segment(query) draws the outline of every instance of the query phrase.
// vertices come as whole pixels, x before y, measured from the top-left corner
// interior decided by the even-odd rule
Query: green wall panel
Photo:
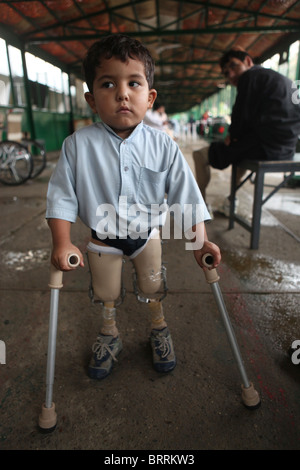
[[[48,112],[33,110],[33,117],[35,129],[36,139],[45,141],[46,152],[60,150],[63,141],[70,133],[70,117],[69,113],[58,113]],[[29,130],[26,113],[24,111],[22,125],[22,130],[25,132]]]
[[[63,141],[70,133],[70,118],[69,114],[51,113],[47,112],[35,111],[33,113],[36,138],[41,139],[45,141],[46,149],[48,151],[55,151],[60,149]]]

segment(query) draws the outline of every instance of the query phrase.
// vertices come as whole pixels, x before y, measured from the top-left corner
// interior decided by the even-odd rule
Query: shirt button
[[[127,166],[126,167],[125,165],[124,170],[126,173],[129,169],[129,167]]]

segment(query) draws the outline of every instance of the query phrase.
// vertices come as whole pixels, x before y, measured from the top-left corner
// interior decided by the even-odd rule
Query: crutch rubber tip
[[[53,402],[51,408],[46,408],[43,404],[41,413],[39,417],[39,428],[41,432],[46,433],[50,433],[54,431],[56,427],[57,419],[57,415],[55,411],[55,405]]]
[[[259,408],[259,407],[261,403],[260,397],[258,393],[254,388],[253,384],[251,382],[249,387],[245,388],[243,384],[242,385],[242,399],[243,403],[248,409],[253,410]]]

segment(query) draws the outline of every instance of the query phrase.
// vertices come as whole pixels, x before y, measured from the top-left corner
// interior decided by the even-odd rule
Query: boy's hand
[[[77,254],[81,260],[79,266],[84,267],[83,255],[77,247],[71,243],[68,244],[65,244],[58,247],[54,247],[52,253],[51,258],[51,262],[55,268],[61,271],[68,271],[72,270],[76,268],[68,264],[68,259],[71,254]]]
[[[75,269],[75,267],[69,265],[68,261],[70,254],[77,254],[80,259],[80,266],[84,266],[83,256],[79,249],[74,245],[72,244],[70,236],[71,222],[61,219],[50,218],[48,220],[48,224],[51,230],[52,235],[53,247],[51,258],[51,262],[56,269],[62,271],[69,271]]]
[[[202,258],[204,254],[209,253],[213,258],[213,264],[212,268],[216,268],[219,264],[221,260],[221,255],[219,247],[213,243],[208,241],[209,240],[205,240],[202,248],[198,250],[194,250],[194,255],[197,262],[201,268],[206,269],[208,269],[203,265],[202,260]]]

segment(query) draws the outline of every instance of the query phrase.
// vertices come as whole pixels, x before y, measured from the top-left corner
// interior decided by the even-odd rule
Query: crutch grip
[[[51,262],[50,271],[50,281],[48,285],[50,288],[59,289],[63,287],[63,282],[62,284],[63,276],[63,272],[55,268]],[[80,258],[77,254],[73,253],[73,254],[68,255],[68,262],[69,266],[73,267],[77,267],[80,263]]]
[[[213,265],[213,258],[211,254],[207,253],[203,255],[202,260],[203,265],[210,269],[204,270],[204,275],[205,273],[206,280],[209,284],[213,283],[218,282],[220,278],[215,268],[211,269]]]

